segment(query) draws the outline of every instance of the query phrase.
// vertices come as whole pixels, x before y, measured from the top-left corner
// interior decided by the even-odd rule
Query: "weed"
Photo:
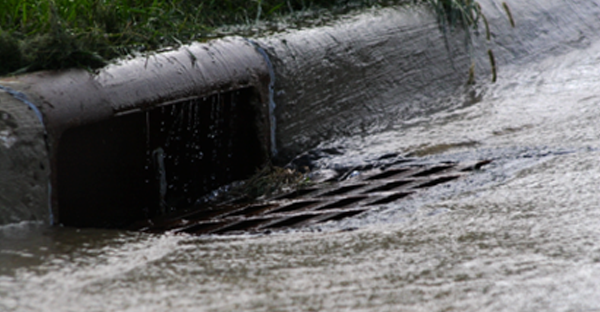
[[[425,0],[432,6],[438,17],[441,26],[444,31],[457,27],[465,28],[466,40],[470,50],[472,45],[471,29],[476,30],[478,29],[479,20],[481,19],[485,28],[486,39],[489,43],[491,39],[490,27],[487,19],[485,15],[482,11],[481,5],[475,0]],[[487,52],[492,72],[492,82],[497,81],[497,69],[494,55],[492,50],[489,48]],[[514,28],[515,24],[512,14],[506,2],[501,2],[511,26]],[[468,71],[468,79],[467,84],[473,84],[475,81],[475,67],[473,61]]]
[[[18,53],[15,53],[15,51],[19,51],[19,43],[17,39],[13,36],[6,32],[0,30],[0,60],[2,60],[2,66],[6,71],[10,72],[18,70],[23,63],[22,54]]]
[[[474,0],[425,0],[432,6],[442,25],[449,25],[452,27],[459,25],[465,27],[477,27],[478,20],[481,15],[481,9],[478,3]]]

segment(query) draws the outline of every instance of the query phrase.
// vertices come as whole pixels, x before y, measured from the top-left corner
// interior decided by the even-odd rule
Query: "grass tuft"
[[[197,40],[204,40],[215,36],[214,30],[224,25],[235,25],[256,23],[271,20],[287,14],[315,9],[342,9],[399,3],[407,0],[186,0],[1,0],[0,5],[0,71],[0,75],[47,69],[59,69],[71,67],[98,68],[113,59],[135,53],[150,51],[169,46],[175,46]]]
[[[0,30],[0,60],[2,60],[0,66],[4,69],[4,73],[16,71],[24,64],[23,57],[22,53],[15,53],[15,51],[19,51],[20,48],[18,39],[11,35],[7,32]],[[0,74],[2,71],[0,68]]]

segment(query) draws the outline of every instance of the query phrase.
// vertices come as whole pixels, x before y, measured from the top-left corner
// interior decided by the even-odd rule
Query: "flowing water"
[[[383,206],[372,212],[296,232],[265,235],[213,236],[155,235],[123,231],[61,228],[27,222],[0,226],[0,311],[242,311],[600,311],[600,192],[600,45],[593,45],[527,65],[502,67],[499,83],[466,90],[448,100],[445,110],[400,121],[384,133],[323,143],[319,149],[337,151],[317,161],[320,166],[331,167],[362,163],[390,153],[434,160],[494,159],[482,171],[461,182],[454,183],[426,198],[415,198]]]

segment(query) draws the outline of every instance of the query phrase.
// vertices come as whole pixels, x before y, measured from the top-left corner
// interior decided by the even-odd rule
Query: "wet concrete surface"
[[[394,127],[399,123],[451,108],[451,103],[446,99],[467,82],[470,65],[475,62],[475,80],[481,83],[489,83],[492,78],[488,50],[492,51],[500,79],[508,78],[504,65],[509,64],[522,65],[542,61],[549,56],[563,54],[576,49],[585,49],[598,39],[600,7],[597,1],[507,1],[515,21],[515,28],[511,26],[501,2],[490,0],[480,0],[489,27],[491,40],[486,40],[484,23],[480,22],[478,29],[469,38],[461,28],[440,25],[436,16],[423,5],[404,6],[370,11],[323,27],[288,31],[256,40],[269,54],[277,77],[274,90],[277,146],[281,157],[287,159],[316,146],[321,142],[361,135],[375,134]]]
[[[49,186],[48,179],[50,167],[45,141],[45,130],[37,114],[24,103],[4,90],[0,90],[0,224],[12,223],[27,220],[48,221],[51,217],[51,213],[48,207],[49,199]]]

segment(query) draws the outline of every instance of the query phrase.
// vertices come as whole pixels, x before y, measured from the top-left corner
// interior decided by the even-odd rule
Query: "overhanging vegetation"
[[[215,37],[219,33],[215,30],[224,25],[253,25],[278,19],[283,16],[314,17],[324,12],[344,13],[352,9],[374,6],[386,6],[400,3],[429,2],[440,16],[452,23],[463,22],[467,25],[474,25],[480,13],[475,0],[191,0],[2,0],[0,6],[0,75],[14,74],[39,70],[78,67],[93,69],[103,66],[112,59],[136,53],[155,50],[165,47]]]

